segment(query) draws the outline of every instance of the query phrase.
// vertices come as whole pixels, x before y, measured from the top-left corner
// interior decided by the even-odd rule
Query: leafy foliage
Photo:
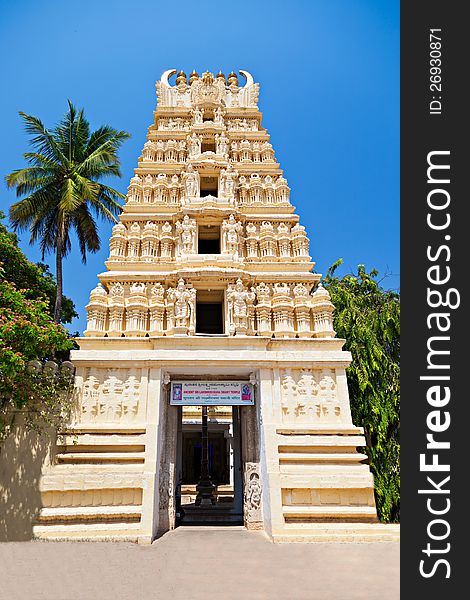
[[[70,397],[70,377],[53,376],[52,372],[32,373],[27,368],[27,362],[38,358],[44,361],[59,351],[65,352],[71,348],[72,343],[63,327],[52,322],[46,301],[28,299],[22,291],[17,290],[14,284],[5,280],[2,270],[0,270],[0,440],[9,433],[15,416],[18,411],[24,411],[29,425],[33,426],[39,424],[38,416],[41,422],[51,424],[60,419]]]
[[[55,282],[45,266],[32,264],[17,246],[17,238],[0,223],[0,443],[10,431],[17,413],[21,412],[27,425],[36,429],[48,424],[55,425],[61,422],[70,405],[72,392],[70,373],[40,368],[52,355],[56,359],[61,353],[65,358],[73,344],[63,326],[53,323],[51,305],[55,295]],[[71,300],[65,298],[64,315],[71,318],[75,315],[74,306]],[[37,367],[34,371],[27,366],[30,361],[36,361]]]
[[[352,353],[352,362],[347,371],[353,421],[364,428],[368,445],[366,450],[375,480],[375,489],[378,512],[382,521],[390,522],[399,521],[400,483],[399,454],[399,401],[400,313],[399,296],[396,292],[383,289],[377,279],[378,272],[374,269],[367,273],[363,264],[358,266],[357,274],[349,274],[341,278],[335,276],[336,269],[342,262],[341,258],[329,270],[323,281],[324,286],[328,291],[335,306],[334,326],[338,336],[346,339],[345,349]]]
[[[101,245],[94,216],[116,222],[115,216],[120,213],[121,207],[118,201],[125,195],[98,181],[110,176],[120,176],[119,162],[117,152],[123,141],[130,137],[128,133],[103,126],[92,132],[82,109],[78,111],[69,100],[68,110],[62,119],[51,131],[36,117],[20,112],[26,131],[31,137],[30,141],[33,151],[23,155],[29,166],[12,172],[5,178],[9,188],[16,188],[17,197],[26,196],[10,207],[10,219],[16,231],[29,229],[31,243],[39,242],[43,257],[49,252],[55,253],[56,261],[57,290],[53,321],[60,322],[62,311],[62,261],[71,250],[71,231],[76,233],[83,262],[86,262],[87,252],[97,252]]]
[[[26,298],[31,300],[40,299],[47,301],[47,311],[52,318],[57,289],[56,284],[48,266],[42,263],[36,264],[29,261],[18,246],[18,240],[16,235],[8,230],[2,222],[4,214],[0,212],[0,263],[2,263],[4,279],[15,284],[16,288],[22,292]],[[70,323],[74,317],[78,316],[75,310],[74,303],[64,295],[63,299],[61,323]]]

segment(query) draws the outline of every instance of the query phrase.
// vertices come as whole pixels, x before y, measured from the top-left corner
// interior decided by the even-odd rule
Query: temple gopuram
[[[168,70],[157,83],[157,107],[118,222],[113,228],[106,270],[98,275],[99,284],[90,293],[87,328],[71,358],[76,368],[76,410],[68,429],[58,436],[54,456],[44,468],[41,480],[42,508],[33,532],[39,538],[122,539],[148,543],[178,526],[204,524],[241,524],[249,530],[263,530],[274,541],[366,540],[376,535],[373,523],[377,521],[372,474],[360,447],[366,446],[363,430],[352,423],[345,369],[352,359],[333,329],[333,304],[314,270],[307,233],[294,209],[295,199],[276,157],[258,107],[259,85],[247,71],[213,74]]]

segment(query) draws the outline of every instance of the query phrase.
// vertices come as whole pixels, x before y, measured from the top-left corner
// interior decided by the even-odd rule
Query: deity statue
[[[186,172],[183,173],[183,179],[186,199],[189,201],[192,197],[193,198],[197,197],[198,193],[198,174],[193,169],[192,165],[190,163],[187,168]]]
[[[215,136],[216,144],[216,152],[217,154],[225,156],[229,151],[229,141],[227,137],[223,133],[219,135],[218,134]]]
[[[181,223],[179,220],[175,223],[177,233],[179,237],[179,249],[180,253],[185,255],[194,253],[195,249],[196,221],[192,219],[187,215],[185,215]]]
[[[175,333],[185,334],[193,332],[195,321],[194,315],[195,311],[196,290],[193,288],[187,288],[182,277],[178,282],[177,287],[168,289],[167,296],[167,310],[169,315],[170,321],[174,328]]]
[[[198,157],[201,153],[201,137],[196,134],[197,133],[192,133],[192,135],[187,137],[188,141],[189,155],[190,158],[194,158]]]
[[[214,123],[217,124],[223,124],[223,111],[221,107],[217,107],[214,112]]]
[[[229,314],[231,333],[246,334],[248,327],[248,306],[253,304],[255,299],[255,295],[252,291],[248,291],[244,286],[242,280],[238,279],[235,285],[229,285],[227,289],[227,297],[229,305]]]
[[[194,110],[194,124],[202,124],[203,122],[203,117],[204,109],[202,108],[196,107]]]
[[[233,170],[232,164],[229,164],[227,168],[221,171],[220,183],[221,195],[232,202],[229,203],[234,204],[235,199],[236,179],[238,172]]]
[[[240,237],[240,233],[242,230],[242,225],[240,221],[237,222],[233,214],[231,214],[228,220],[224,220],[222,226],[223,236],[223,240],[225,252],[223,253],[232,254],[236,258],[238,258],[239,251]]]

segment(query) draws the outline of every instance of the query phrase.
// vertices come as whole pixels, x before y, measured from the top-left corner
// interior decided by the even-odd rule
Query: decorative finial
[[[228,79],[228,84],[229,86],[233,85],[238,87],[238,78],[236,74],[233,71],[229,74]]]
[[[176,85],[185,84],[187,83],[187,78],[185,73],[181,70],[178,74],[176,80]]]

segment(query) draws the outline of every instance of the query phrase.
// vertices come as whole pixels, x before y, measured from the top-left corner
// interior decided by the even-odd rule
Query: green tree
[[[10,219],[15,231],[30,230],[30,243],[39,242],[43,257],[49,252],[55,253],[57,289],[54,311],[54,322],[58,324],[61,320],[63,297],[62,265],[64,257],[71,251],[71,231],[76,233],[83,262],[86,262],[87,252],[97,252],[101,245],[94,216],[116,222],[115,216],[120,213],[121,207],[118,200],[124,198],[123,194],[99,181],[110,176],[121,176],[117,152],[123,142],[130,136],[125,131],[118,131],[106,125],[92,132],[82,109],[78,110],[68,100],[68,110],[58,125],[49,131],[37,117],[20,112],[27,133],[31,136],[30,143],[33,150],[23,155],[29,166],[12,172],[5,178],[9,188],[16,188],[17,197],[26,196],[10,206]]]
[[[353,421],[364,428],[367,442],[366,450],[375,480],[375,492],[379,517],[386,522],[399,521],[400,492],[399,443],[399,419],[400,309],[398,293],[384,289],[377,280],[378,273],[375,269],[367,273],[363,264],[358,266],[357,274],[348,274],[341,278],[335,275],[336,268],[343,262],[340,258],[329,270],[323,282],[335,306],[334,326],[338,336],[346,339],[345,349],[352,353],[352,362],[347,371]]]
[[[26,299],[41,299],[47,301],[48,311],[52,319],[57,290],[57,286],[48,266],[42,263],[35,264],[30,262],[18,246],[18,239],[16,235],[8,230],[2,222],[4,214],[0,211],[0,262],[3,268],[3,278],[15,284],[16,288],[22,291]],[[63,296],[61,323],[71,323],[72,319],[78,315],[75,310],[74,304],[70,298]]]

